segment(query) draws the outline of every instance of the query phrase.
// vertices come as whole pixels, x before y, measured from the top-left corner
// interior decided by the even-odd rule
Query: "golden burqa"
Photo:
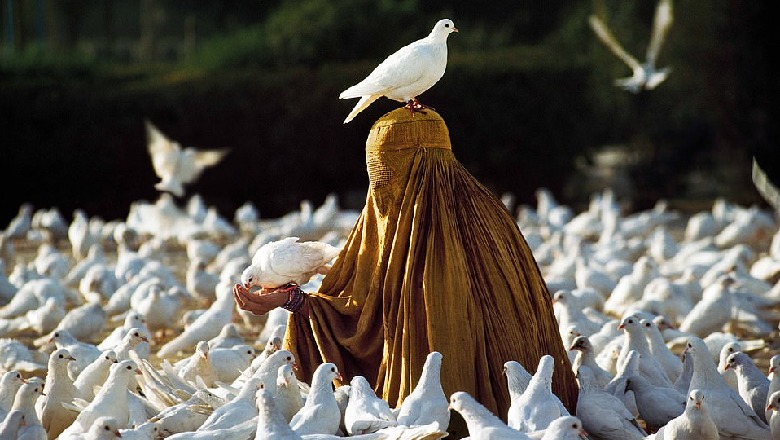
[[[373,125],[366,143],[366,159],[370,185],[364,208],[343,249],[318,291],[308,298],[308,314],[296,313],[290,319],[285,345],[296,355],[302,377],[309,379],[320,362],[335,362],[347,382],[353,375],[365,375],[379,395],[395,407],[414,389],[428,352],[435,350],[443,354],[441,381],[447,396],[456,391],[466,391],[505,421],[510,402],[502,364],[515,359],[533,373],[542,355],[550,354],[556,359],[553,390],[571,411],[576,405],[577,386],[556,325],[549,293],[528,246],[508,210],[457,161],[451,149],[448,130],[442,118],[432,110],[412,116],[407,109],[398,109],[383,116]]]

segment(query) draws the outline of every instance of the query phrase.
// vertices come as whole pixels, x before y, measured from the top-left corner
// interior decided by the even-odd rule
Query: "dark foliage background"
[[[449,39],[450,60],[444,79],[420,98],[441,112],[450,129],[456,155],[481,180],[498,194],[513,191],[521,203],[534,203],[535,188],[546,185],[565,203],[584,204],[589,193],[611,182],[631,209],[645,208],[663,196],[680,208],[709,206],[713,197],[723,196],[740,203],[762,203],[750,182],[750,159],[756,153],[772,174],[776,168],[777,80],[768,63],[775,51],[769,1],[676,0],[674,23],[658,64],[674,68],[668,80],[653,92],[632,95],[613,86],[613,79],[629,75],[628,69],[598,42],[587,25],[588,14],[601,13],[628,51],[643,57],[656,2],[611,0],[584,2],[542,1],[447,2],[407,0],[170,1],[16,0],[14,39],[5,30],[5,50],[0,61],[0,225],[5,225],[24,201],[38,208],[57,206],[68,218],[75,207],[108,219],[125,217],[131,201],[156,199],[154,174],[147,154],[143,120],[148,117],[165,134],[187,146],[232,149],[226,159],[189,187],[187,196],[197,193],[228,216],[244,201],[253,201],[264,217],[276,217],[296,208],[302,198],[319,204],[328,192],[339,193],[343,207],[361,208],[367,183],[362,149],[372,121],[399,104],[383,98],[347,125],[341,122],[355,102],[337,100],[340,91],[363,78],[382,59],[397,48],[427,34],[438,17],[453,17],[461,32]],[[628,181],[593,178],[603,146],[610,146],[633,159],[619,168]]]

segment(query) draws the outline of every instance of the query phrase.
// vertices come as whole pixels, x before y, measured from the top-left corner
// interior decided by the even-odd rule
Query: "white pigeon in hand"
[[[252,259],[252,264],[244,270],[241,276],[241,281],[246,290],[258,285],[265,292],[291,284],[301,286],[307,283],[311,277],[317,274],[327,274],[330,268],[327,264],[340,253],[340,249],[328,244],[314,241],[298,242],[298,237],[287,237],[287,238],[262,245],[255,253]]]
[[[220,162],[228,150],[204,150],[200,151],[190,147],[182,148],[180,144],[169,139],[147,120],[146,125],[148,140],[148,149],[155,172],[161,181],[154,186],[160,191],[168,191],[180,198],[184,193],[183,185],[190,183],[197,179],[206,167],[212,166]]]
[[[411,393],[404,400],[397,415],[398,423],[402,425],[426,425],[437,421],[442,428],[449,426],[450,413],[449,404],[441,384],[441,372],[442,354],[434,350],[427,355],[419,381]]]
[[[333,389],[333,381],[337,379],[341,380],[341,375],[334,363],[323,363],[317,367],[314,373],[309,394],[304,405],[293,417],[290,422],[290,426],[297,435],[316,434],[326,434],[335,435],[339,428],[341,413]]]
[[[437,22],[429,35],[402,48],[389,56],[372,71],[364,80],[342,92],[339,99],[361,98],[343,123],[348,123],[360,112],[381,96],[405,103],[412,113],[427,108],[419,102],[417,97],[438,82],[444,74],[447,62],[447,39],[450,33],[458,32],[452,20],[442,19]]]
[[[655,63],[660,49],[673,20],[672,15],[672,0],[660,0],[656,9],[651,40],[647,49],[645,62],[642,64],[625,50],[620,44],[601,19],[594,15],[590,17],[590,25],[597,36],[614,54],[632,69],[632,76],[627,78],[615,80],[616,85],[633,93],[638,93],[643,90],[651,90],[664,81],[670,72],[670,68],[657,69]]]
[[[397,425],[396,418],[386,401],[376,396],[365,377],[357,375],[353,377],[350,383],[350,390],[348,403],[345,411],[344,418],[345,425],[347,432],[350,436],[375,432],[380,429]]]

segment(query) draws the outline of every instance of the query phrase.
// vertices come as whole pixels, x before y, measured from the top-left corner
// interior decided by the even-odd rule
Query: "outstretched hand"
[[[267,313],[271,310],[284,305],[288,298],[288,293],[284,291],[274,291],[267,293],[254,293],[241,284],[237,283],[233,288],[234,298],[239,307],[243,310],[249,311],[255,315],[262,315]]]

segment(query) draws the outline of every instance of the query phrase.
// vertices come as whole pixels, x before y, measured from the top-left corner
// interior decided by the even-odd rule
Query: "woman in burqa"
[[[555,320],[548,290],[529,248],[507,208],[457,161],[451,148],[448,130],[442,118],[433,111],[411,114],[404,108],[387,113],[373,125],[366,143],[366,159],[370,185],[364,209],[338,258],[317,292],[308,294],[301,310],[291,315],[284,345],[295,354],[303,379],[310,379],[315,368],[322,362],[336,363],[345,379],[361,374],[372,383],[377,394],[396,407],[415,387],[428,353],[435,350],[442,353],[441,381],[446,395],[464,390],[505,421],[510,402],[503,366],[506,361],[516,360],[533,373],[541,356],[551,354],[556,360],[552,389],[571,411],[576,406],[577,386]],[[241,307],[261,314],[288,301],[287,292],[256,296],[236,286],[236,299]]]

